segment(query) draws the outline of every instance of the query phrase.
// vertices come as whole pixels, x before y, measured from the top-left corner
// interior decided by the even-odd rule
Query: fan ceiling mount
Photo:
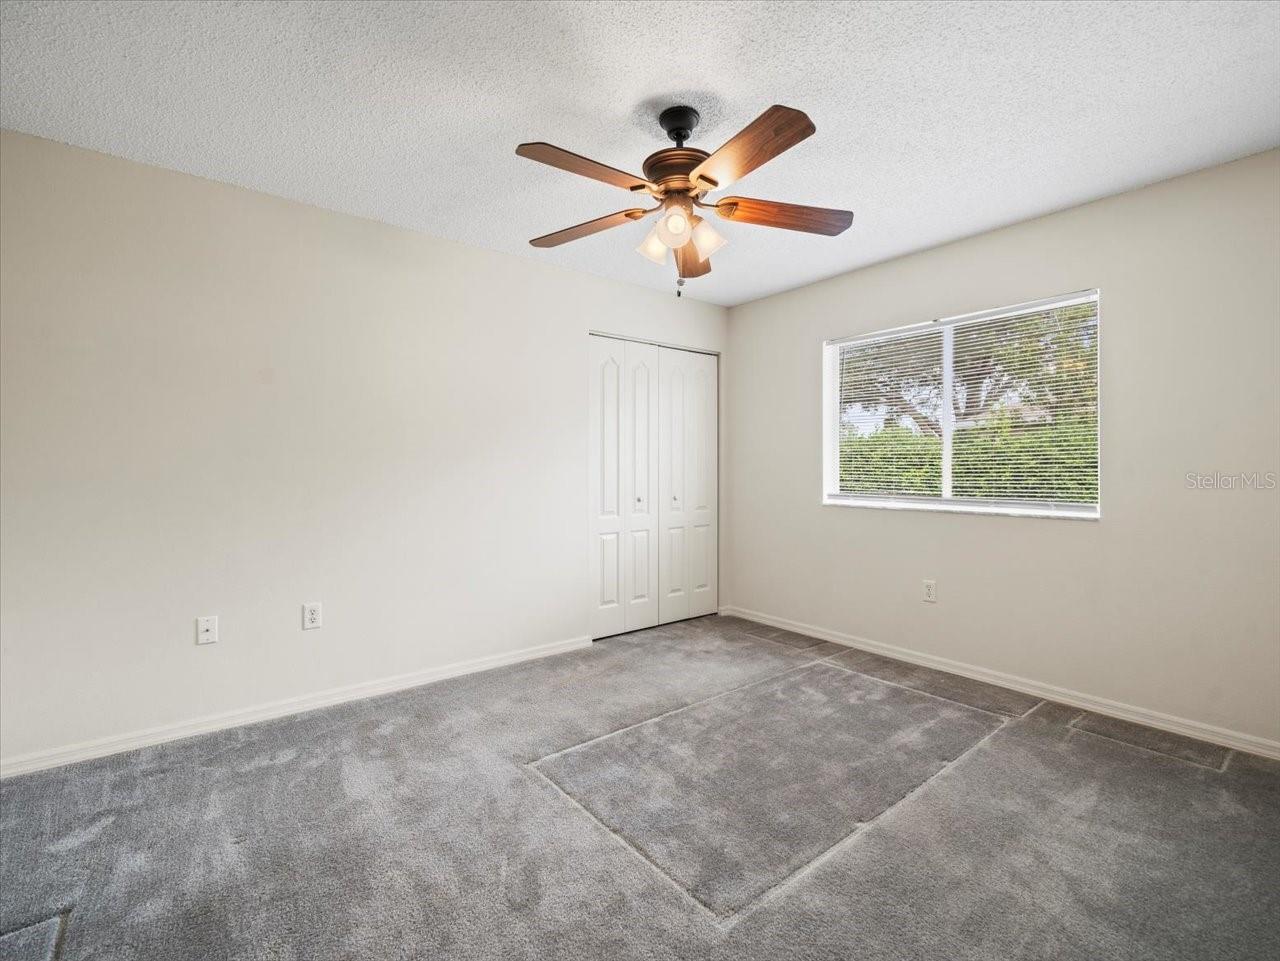
[[[642,162],[643,179],[543,142],[523,143],[515,149],[518,155],[636,193],[646,193],[659,202],[656,207],[627,209],[530,240],[531,245],[542,248],[553,247],[658,213],[662,215],[637,251],[660,266],[666,263],[668,251],[673,252],[680,281],[710,273],[710,256],[726,242],[697,211],[714,211],[721,219],[832,236],[841,233],[852,224],[852,212],[731,196],[707,203],[705,195],[728,186],[816,132],[813,124],[804,112],[783,106],[772,106],[713,153],[685,146],[701,119],[697,109],[679,104],[662,111],[657,122],[676,145],[653,153]]]

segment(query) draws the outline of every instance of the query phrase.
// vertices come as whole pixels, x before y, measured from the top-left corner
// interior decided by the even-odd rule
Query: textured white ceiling
[[[515,157],[516,143],[542,139],[638,174],[643,157],[667,144],[653,118],[661,107],[683,100],[701,109],[704,120],[690,145],[712,150],[771,103],[806,110],[818,134],[731,188],[744,195],[855,210],[854,227],[835,239],[718,221],[729,241],[709,276],[688,282],[690,296],[730,306],[894,256],[1262,150],[1280,143],[1280,6],[1272,2],[1138,3],[533,2],[511,3],[257,2],[4,2],[0,15],[0,124],[25,132],[650,287],[674,290],[674,275],[633,253],[649,225],[632,224],[547,252],[526,245],[535,236],[634,204],[625,192]]]

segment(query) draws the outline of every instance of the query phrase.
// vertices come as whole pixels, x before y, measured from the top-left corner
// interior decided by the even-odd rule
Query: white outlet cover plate
[[[319,602],[305,603],[302,608],[302,629],[306,630],[319,629],[322,625],[322,608]]]
[[[218,620],[216,616],[205,616],[196,618],[196,645],[204,645],[216,643],[218,639]]]

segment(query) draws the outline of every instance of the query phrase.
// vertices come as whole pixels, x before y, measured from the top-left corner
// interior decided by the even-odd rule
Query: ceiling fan
[[[661,217],[636,251],[660,266],[666,264],[669,250],[674,253],[680,286],[687,279],[710,273],[710,256],[726,242],[696,210],[712,210],[725,220],[834,236],[849,228],[853,215],[850,211],[812,207],[730,195],[712,203],[703,202],[709,192],[725,188],[813,134],[816,128],[805,112],[774,104],[712,154],[685,146],[701,116],[690,106],[673,106],[661,112],[657,121],[677,146],[657,151],[643,161],[643,179],[544,142],[522,143],[516,149],[517,155],[637,193],[646,193],[660,202],[656,207],[626,209],[530,240],[535,248],[553,247],[658,213]]]

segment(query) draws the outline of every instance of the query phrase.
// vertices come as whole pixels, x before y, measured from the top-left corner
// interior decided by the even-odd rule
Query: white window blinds
[[[1099,464],[1098,369],[1098,294],[1091,292],[926,324],[882,334],[826,344],[826,501],[882,506],[1097,516]]]

